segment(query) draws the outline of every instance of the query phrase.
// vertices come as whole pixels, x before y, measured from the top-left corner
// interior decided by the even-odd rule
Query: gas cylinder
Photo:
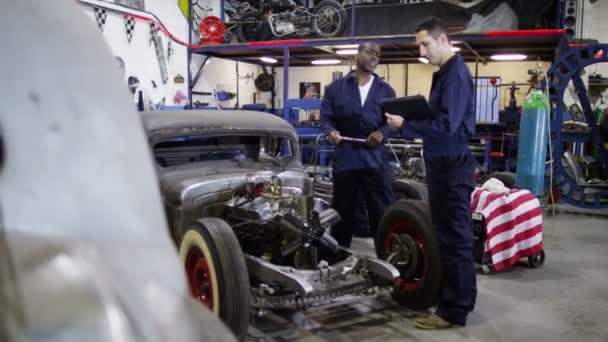
[[[549,117],[549,108],[547,96],[539,90],[533,90],[526,98],[521,112],[516,177],[516,184],[519,188],[526,189],[533,193],[538,197],[543,196],[548,141]]]

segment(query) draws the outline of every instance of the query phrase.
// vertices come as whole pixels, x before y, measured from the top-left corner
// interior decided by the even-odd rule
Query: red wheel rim
[[[211,16],[206,16],[201,22],[199,26],[199,30],[202,37],[202,41],[207,42],[212,42],[220,44],[222,43],[226,29],[224,24],[219,17]]]
[[[398,278],[395,285],[402,290],[414,290],[421,287],[426,275],[428,267],[426,257],[425,245],[420,234],[413,223],[409,222],[399,222],[392,225],[385,241],[387,250],[387,254],[389,257],[396,253],[396,256],[402,260],[397,259],[397,263],[405,259],[416,264],[406,265],[412,269],[412,274],[405,277]],[[401,242],[395,241],[395,236],[400,237],[400,241],[410,241],[409,246],[402,246],[401,251],[397,251],[395,247]],[[396,263],[390,262],[401,271],[403,270]],[[404,247],[408,250],[403,249]]]
[[[213,309],[213,293],[212,278],[207,261],[201,250],[197,246],[192,246],[189,250],[186,259],[185,267],[192,296],[211,309]]]

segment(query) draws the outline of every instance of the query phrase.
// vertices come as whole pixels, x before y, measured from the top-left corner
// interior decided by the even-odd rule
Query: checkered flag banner
[[[159,29],[157,28],[155,23],[153,22],[151,22],[150,25],[150,36],[149,45],[151,46],[155,38],[158,33]]]
[[[133,36],[136,22],[134,18],[130,16],[125,15],[124,17],[125,27],[126,32],[129,43],[130,43]]]
[[[103,32],[105,23],[106,23],[107,15],[106,10],[102,8],[94,7],[95,16],[96,18],[97,24],[101,31]]]

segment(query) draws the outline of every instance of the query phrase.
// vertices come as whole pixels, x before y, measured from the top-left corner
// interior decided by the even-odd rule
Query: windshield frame
[[[156,146],[161,143],[171,141],[177,138],[181,138],[185,139],[192,138],[207,138],[233,136],[242,137],[246,136],[262,138],[277,138],[286,140],[290,151],[289,158],[282,158],[276,163],[288,167],[301,167],[300,152],[299,142],[293,135],[280,132],[262,132],[257,130],[221,131],[208,132],[210,131],[185,127],[187,128],[175,128],[159,130],[149,133],[149,141],[151,153],[155,164],[158,168],[165,169],[189,164],[213,162],[211,161],[196,161],[189,163],[167,166],[162,166],[156,161],[155,150]],[[255,160],[248,158],[246,160],[263,163],[269,161],[259,160]],[[233,159],[227,159],[223,161],[229,161]]]

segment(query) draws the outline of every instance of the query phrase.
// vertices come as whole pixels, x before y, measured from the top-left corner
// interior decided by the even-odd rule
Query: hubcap
[[[192,296],[208,307],[213,309],[213,289],[211,276],[208,263],[205,257],[199,248],[195,246],[192,246],[189,251],[186,260],[186,271]]]
[[[397,268],[400,273],[400,278],[397,279],[397,286],[402,289],[407,290],[413,290],[421,287],[427,271],[425,248],[422,238],[416,229],[415,225],[409,222],[399,222],[392,226],[385,242],[388,253],[387,261]]]

